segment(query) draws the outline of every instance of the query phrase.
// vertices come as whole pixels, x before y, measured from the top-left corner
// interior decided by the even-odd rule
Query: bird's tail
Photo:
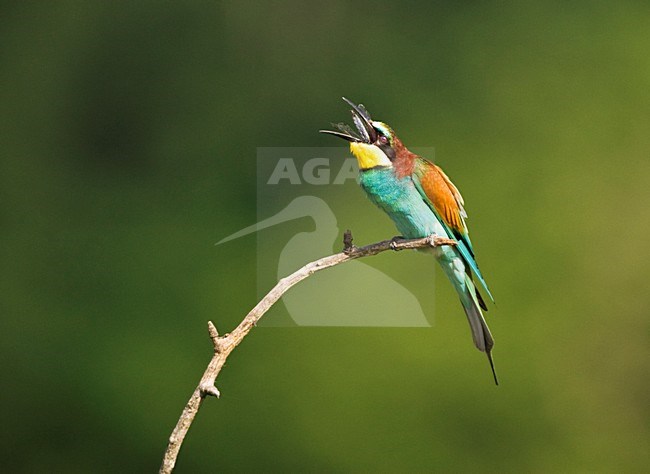
[[[498,386],[498,380],[491,354],[494,343],[493,338],[481,311],[480,296],[477,297],[477,291],[469,275],[465,274],[464,285],[454,285],[458,292],[471,329],[475,346],[481,351],[486,353],[491,367],[495,382]]]

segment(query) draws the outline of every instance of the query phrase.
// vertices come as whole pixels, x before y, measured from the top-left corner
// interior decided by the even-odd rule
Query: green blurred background
[[[485,359],[472,347],[466,321],[452,291],[439,272],[434,329],[257,328],[232,355],[217,383],[224,397],[206,402],[181,451],[177,472],[356,472],[643,472],[649,460],[650,250],[648,246],[650,189],[650,12],[648,2],[416,2],[408,4],[332,1],[309,5],[298,2],[4,2],[0,14],[0,183],[0,249],[2,470],[6,472],[152,472],[158,468],[168,435],[212,354],[205,323],[212,318],[223,332],[233,328],[256,302],[254,236],[219,248],[213,242],[256,221],[256,147],[333,146],[333,139],[315,131],[348,116],[341,94],[366,104],[376,117],[390,122],[408,145],[436,147],[436,158],[464,193],[478,257],[499,305],[488,314],[497,342],[495,357],[503,385],[494,388]],[[393,226],[355,189],[348,198],[361,215],[374,213],[374,227],[353,228],[359,243],[393,236]],[[399,277],[412,262],[418,270],[434,263],[403,255],[382,255],[367,262]],[[410,281],[414,293],[427,295],[430,274]],[[307,220],[291,223],[296,231],[310,228]]]

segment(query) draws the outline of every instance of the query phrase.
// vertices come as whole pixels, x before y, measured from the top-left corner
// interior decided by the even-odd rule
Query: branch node
[[[219,336],[218,331],[216,327],[212,321],[208,321],[208,332],[213,344],[215,353],[219,353],[222,352],[222,346],[221,339]]]
[[[199,388],[202,397],[205,397],[209,395],[218,398],[220,398],[220,391],[213,384],[209,383],[206,383],[201,385],[200,384]]]
[[[215,339],[219,337],[218,331],[216,327],[212,321],[208,321],[208,329],[210,337],[214,340]]]
[[[347,255],[349,255],[358,249],[356,247],[353,243],[353,239],[351,230],[347,229],[344,233],[343,240],[344,247],[343,252]]]

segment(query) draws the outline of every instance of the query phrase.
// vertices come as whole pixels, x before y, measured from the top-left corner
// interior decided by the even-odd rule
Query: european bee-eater
[[[487,355],[496,385],[498,381],[491,354],[494,341],[481,311],[488,308],[473,281],[474,276],[492,300],[492,296],[477,265],[465,220],[467,216],[461,194],[442,169],[431,162],[409,151],[389,126],[383,122],[373,121],[363,105],[357,105],[343,98],[352,108],[352,116],[357,132],[344,123],[333,124],[337,131],[321,130],[321,132],[337,136],[350,142],[350,149],[358,162],[360,173],[360,185],[375,204],[390,216],[400,233],[406,238],[420,238],[435,235],[457,240],[456,246],[441,246],[430,249],[458,293],[469,322],[475,346]]]

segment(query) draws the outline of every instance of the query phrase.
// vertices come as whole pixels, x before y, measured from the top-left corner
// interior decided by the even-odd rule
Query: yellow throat
[[[350,142],[350,149],[353,155],[357,158],[359,169],[364,170],[380,166],[392,166],[391,161],[381,149],[374,145],[356,142]]]

